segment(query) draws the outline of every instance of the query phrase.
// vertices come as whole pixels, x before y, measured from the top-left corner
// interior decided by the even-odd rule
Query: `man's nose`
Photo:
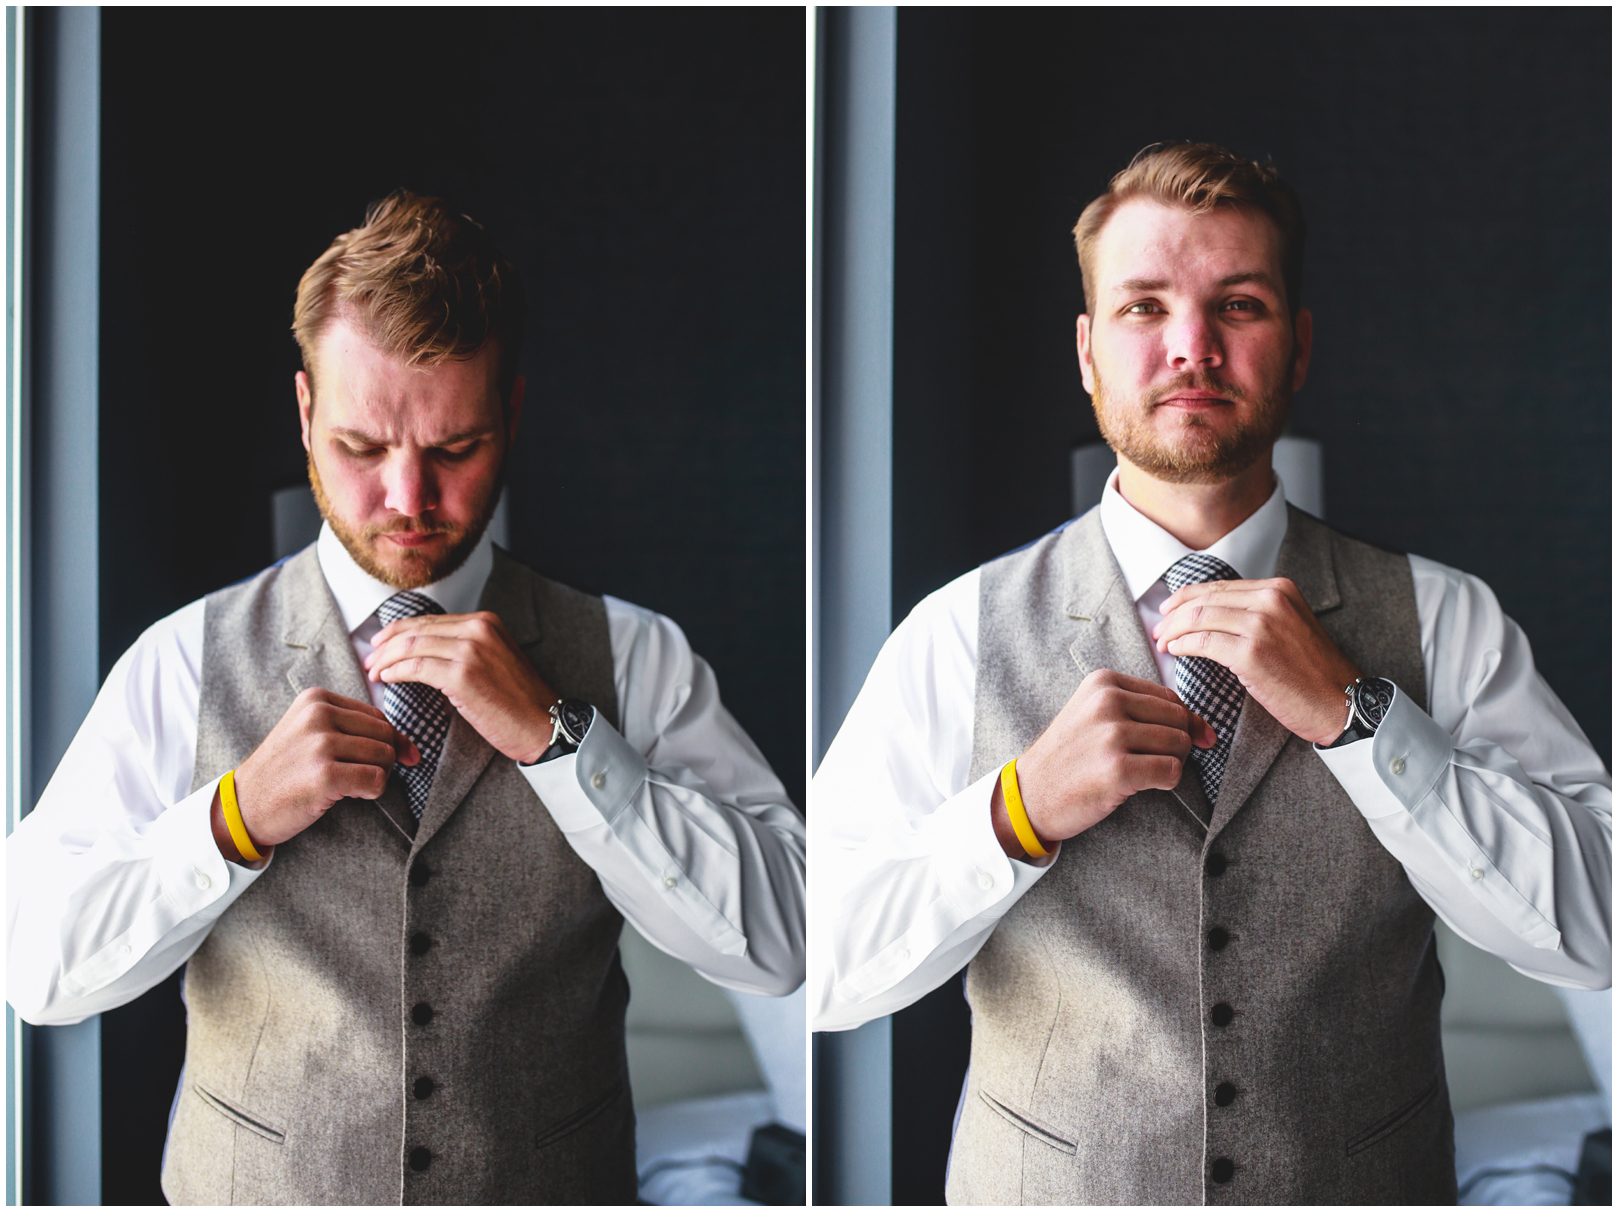
[[[420,517],[437,506],[437,485],[428,461],[423,455],[403,452],[395,455],[389,462],[385,470],[385,506],[390,510],[407,517]]]
[[[1212,318],[1200,310],[1174,318],[1166,330],[1166,354],[1168,366],[1175,371],[1188,371],[1218,367],[1222,365],[1224,357],[1220,333]]]

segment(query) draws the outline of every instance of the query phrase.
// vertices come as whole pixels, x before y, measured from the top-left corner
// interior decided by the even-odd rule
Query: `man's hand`
[[[383,682],[419,682],[440,689],[458,712],[489,743],[508,758],[532,764],[547,747],[553,731],[547,711],[559,698],[525,657],[499,617],[490,611],[470,614],[426,615],[397,620],[373,637],[374,652],[364,662],[370,679]]]
[[[1037,836],[1045,842],[1071,838],[1100,821],[1134,793],[1151,788],[1169,790],[1177,786],[1190,746],[1211,747],[1217,740],[1211,727],[1185,707],[1175,692],[1157,683],[1100,669],[1088,675],[1050,725],[1018,760],[1017,771],[1022,800]],[[992,801],[993,824],[1006,853],[1018,859],[1026,856],[1008,820],[999,782],[994,787]]]
[[[1161,605],[1164,618],[1153,633],[1161,652],[1205,657],[1229,668],[1258,703],[1296,736],[1323,745],[1331,744],[1344,730],[1346,714],[1344,688],[1362,674],[1335,646],[1290,579],[1216,581],[1184,586]]]
[[[421,760],[417,748],[407,736],[397,730],[375,706],[316,687],[302,691],[259,747],[235,771],[234,781],[239,808],[250,839],[263,850],[301,833],[343,797],[378,798],[397,760],[409,766]],[[230,837],[217,793],[212,812],[214,835],[224,857],[240,863],[245,861]]]

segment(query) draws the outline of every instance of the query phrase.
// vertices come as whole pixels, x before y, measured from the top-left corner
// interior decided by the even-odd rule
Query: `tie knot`
[[[1240,576],[1229,564],[1219,558],[1204,553],[1190,553],[1171,566],[1163,575],[1163,579],[1170,591],[1174,593],[1186,585],[1224,580],[1236,580]]]
[[[437,615],[445,613],[443,607],[430,597],[419,592],[407,590],[396,593],[377,608],[377,615],[380,623],[385,626],[397,620],[429,614]]]

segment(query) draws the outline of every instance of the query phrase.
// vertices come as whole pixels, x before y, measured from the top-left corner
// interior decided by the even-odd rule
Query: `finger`
[[[1209,601],[1233,605],[1252,604],[1258,596],[1277,594],[1303,607],[1305,602],[1293,581],[1284,577],[1262,580],[1230,580],[1186,585],[1162,602],[1159,609],[1163,615],[1187,603]]]
[[[1173,638],[1194,632],[1205,630],[1248,636],[1258,628],[1258,613],[1243,608],[1213,605],[1207,601],[1194,605],[1187,605],[1166,616],[1155,628],[1153,633],[1158,649],[1164,651],[1168,642]]]
[[[391,638],[407,633],[454,633],[460,628],[464,628],[469,622],[488,617],[493,620],[499,620],[494,614],[486,613],[466,614],[432,614],[398,619],[383,627],[370,641],[374,647]]]
[[[1192,744],[1191,734],[1186,730],[1172,726],[1132,722],[1121,725],[1115,736],[1117,742],[1128,754],[1174,756],[1180,759],[1186,755]]]
[[[1195,656],[1207,658],[1238,673],[1244,665],[1245,649],[1248,639],[1232,633],[1208,630],[1202,630],[1184,634],[1170,640],[1164,648],[1170,653],[1179,656]]]
[[[380,797],[385,789],[391,766],[382,766],[360,763],[334,762],[327,771],[326,792],[337,797],[347,797],[373,799]]]
[[[448,693],[460,686],[460,675],[465,669],[465,663],[441,656],[414,654],[394,660],[379,668],[374,668],[370,676],[378,682],[391,683],[411,682],[427,684]]]
[[[1168,698],[1178,704],[1182,703],[1175,692],[1159,682],[1145,679],[1122,673],[1109,673],[1113,676],[1117,687],[1132,693],[1148,694],[1164,699]]]
[[[377,679],[379,671],[410,657],[431,657],[464,662],[468,661],[478,649],[477,640],[460,634],[417,632],[407,635],[397,635],[369,654],[363,664],[371,678]]]
[[[316,688],[311,690],[314,695],[311,699],[348,711],[358,711],[386,722],[386,718],[378,708],[369,701],[362,701],[332,692],[323,688]]]
[[[392,750],[393,756],[388,762],[391,766],[395,759],[409,767],[420,762],[420,755],[414,742],[379,713],[375,719],[350,710],[335,710],[331,722],[333,728],[344,736],[368,739],[385,745]]]
[[[1130,692],[1120,692],[1120,703],[1129,718],[1135,722],[1173,727],[1184,729],[1192,715],[1173,690],[1160,687],[1159,694]]]
[[[1189,716],[1191,720],[1191,738],[1194,746],[1203,749],[1207,749],[1216,745],[1218,738],[1214,728],[1198,715],[1191,712]]]
[[[1181,777],[1183,762],[1180,758],[1170,755],[1131,755],[1123,758],[1121,769],[1122,777],[1133,790],[1154,789],[1172,790],[1176,787]]]

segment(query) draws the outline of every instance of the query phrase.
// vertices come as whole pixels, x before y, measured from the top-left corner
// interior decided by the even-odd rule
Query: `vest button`
[[[431,1152],[425,1147],[418,1146],[412,1149],[409,1155],[408,1161],[411,1169],[420,1172],[427,1170],[431,1160]]]
[[[1223,1082],[1216,1087],[1214,1095],[1215,1104],[1219,1107],[1226,1107],[1230,1105],[1236,1096],[1236,1089],[1231,1083]]]
[[[1205,863],[1205,871],[1207,875],[1215,877],[1223,874],[1228,864],[1227,858],[1219,852],[1212,852],[1207,857]]]
[[[1232,1179],[1235,1168],[1234,1163],[1225,1156],[1214,1160],[1212,1164],[1211,1176],[1214,1182],[1221,1184],[1226,1183]]]
[[[435,1084],[430,1078],[420,1077],[414,1083],[412,1092],[416,1098],[420,1100],[428,1098],[435,1088]]]
[[[430,1005],[425,1002],[415,1004],[411,1011],[412,1021],[418,1026],[426,1026],[433,1017],[433,1011]]]
[[[1214,951],[1222,951],[1229,942],[1230,936],[1227,930],[1222,927],[1214,927],[1209,931],[1207,940],[1210,949]]]
[[[429,883],[430,873],[424,862],[418,861],[411,868],[409,875],[410,884],[417,887],[424,887]]]
[[[1232,1021],[1234,1011],[1231,1006],[1226,1003],[1219,1003],[1212,1007],[1210,1016],[1213,1023],[1219,1027],[1225,1027]]]
[[[431,940],[427,934],[422,932],[416,932],[409,940],[409,946],[412,953],[419,956],[427,953],[431,945]]]

